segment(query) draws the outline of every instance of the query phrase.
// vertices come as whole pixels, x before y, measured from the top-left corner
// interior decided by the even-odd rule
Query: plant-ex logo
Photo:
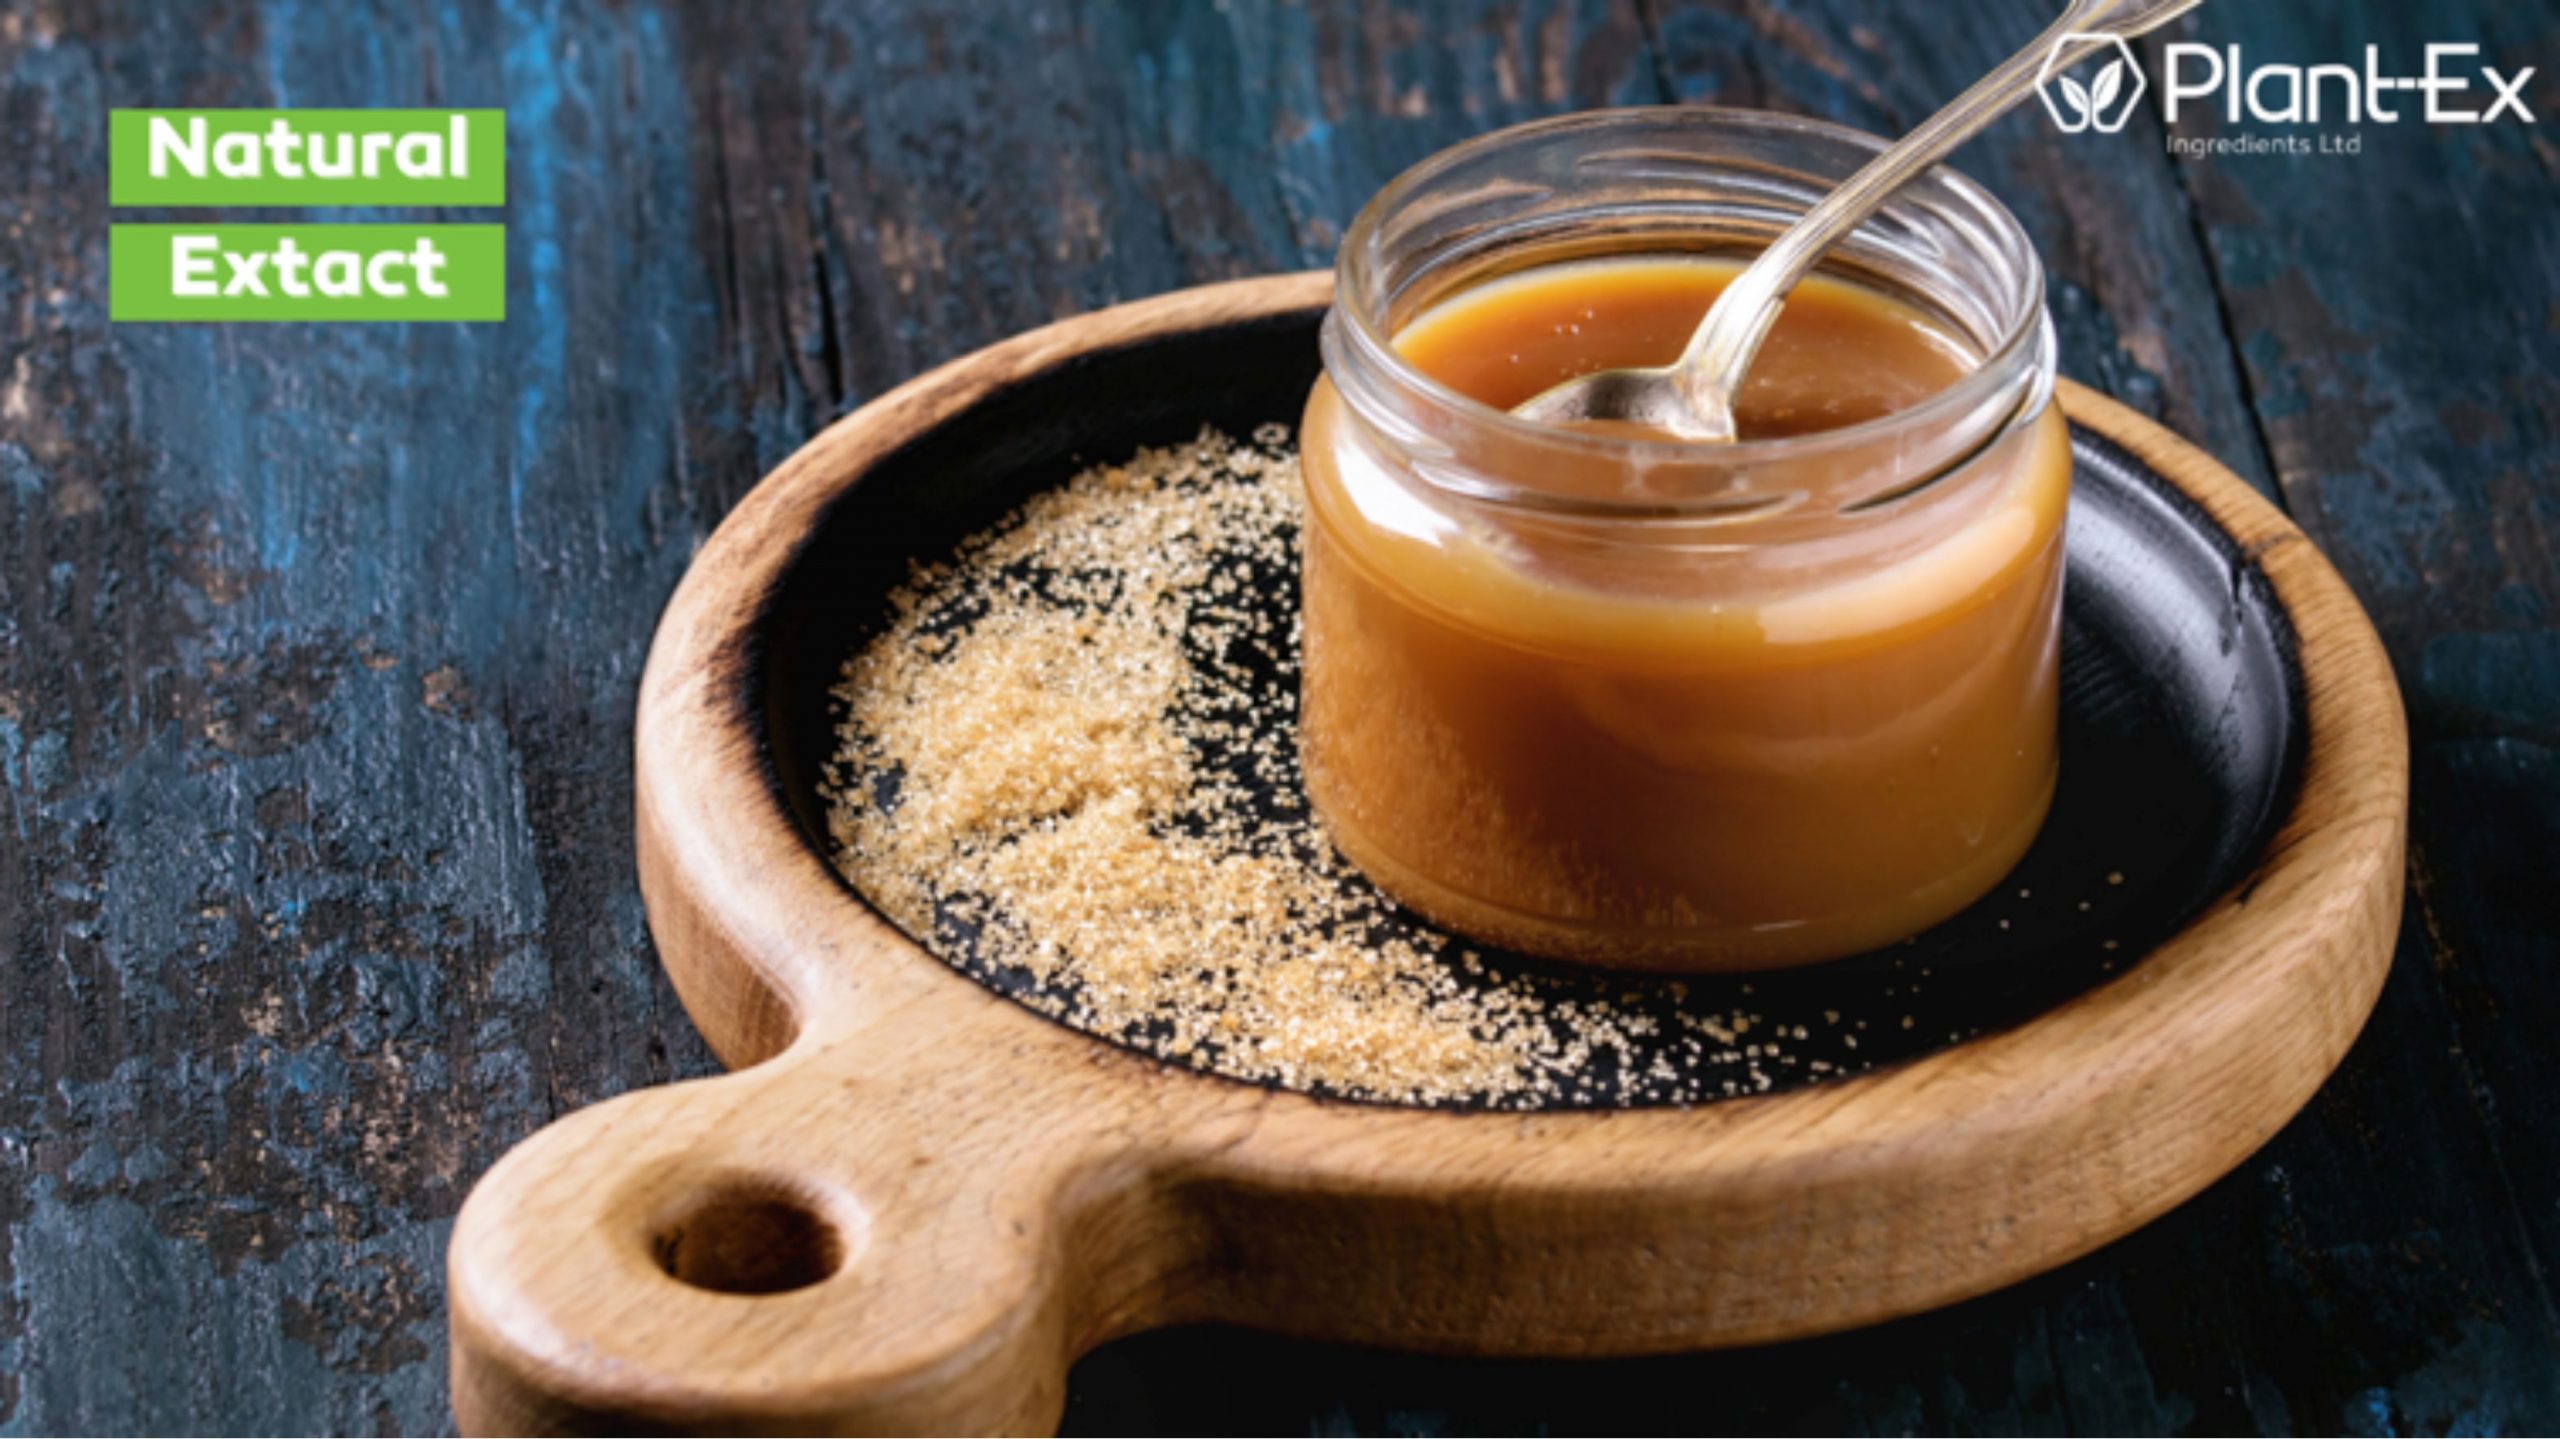
[[[2039,97],[2058,129],[2067,134],[2090,132],[2113,134],[2123,130],[2139,106],[2148,83],[2131,47],[2122,37],[2073,31],[2057,38],[2038,73],[2036,84]],[[2104,62],[2085,84],[2066,73],[2071,55],[2092,44]]]
[[[2351,132],[2317,136],[2187,135],[2177,130],[2189,107],[2201,102],[2227,125],[2358,126],[2414,121],[2434,125],[2486,125],[2505,121],[2538,123],[2526,89],[2538,71],[2529,65],[2509,72],[2482,61],[2478,42],[2426,44],[2418,73],[2391,74],[2375,45],[2366,45],[2362,64],[2249,63],[2239,46],[2176,42],[2161,50],[2161,119],[2173,153],[2360,153],[2361,137]],[[2065,134],[2115,134],[2126,128],[2151,86],[2128,42],[2102,33],[2071,32],[2056,39],[2035,75],[2038,95],[2056,127]],[[2066,72],[2084,56],[2101,62],[2085,83]]]

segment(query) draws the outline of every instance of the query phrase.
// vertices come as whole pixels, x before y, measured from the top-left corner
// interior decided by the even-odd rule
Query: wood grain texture
[[[830,417],[935,363],[1058,315],[1201,281],[1322,263],[1355,205],[1404,162],[1512,117],[1672,96],[1771,104],[1873,126],[1911,120],[2042,20],[2024,0],[1944,8],[1839,0],[1483,4],[1033,4],[460,0],[433,7],[228,0],[192,6],[28,0],[0,13],[0,624],[0,1431],[435,1429],[447,1423],[440,1263],[461,1192],[507,1147],[568,1108],[713,1066],[659,975],[630,878],[629,707],[655,614],[721,512]],[[2114,139],[2058,140],[2022,114],[1961,157],[2028,221],[2047,258],[2068,371],[2170,423],[2282,502],[2367,602],[2409,697],[2415,769],[2410,902],[2386,998],[2345,1070],[2259,1158],[2167,1220],[2050,1278],[1928,1318],[1770,1351],[1594,1365],[1409,1359],[1207,1328],[1138,1339],[1091,1355],[1070,1384],[1069,1426],[1099,1429],[2535,1430],[2559,1426],[2560,1121],[2548,1028],[2560,1017],[2560,681],[2559,474],[2560,219],[2549,130],[2371,128],[2359,159],[2168,161],[2154,120]],[[105,321],[104,109],[111,104],[505,104],[514,166],[511,320],[499,328],[112,329]],[[2554,66],[2560,15],[2549,2],[2217,4],[2185,36],[2306,62],[2475,38],[2503,68]]]
[[[641,874],[662,954],[703,1031],[740,1075],[628,1096],[548,1128],[500,1162],[462,1210],[450,1260],[457,1414],[471,1431],[771,1428],[861,1432],[1024,1431],[1054,1426],[1074,1356],[1120,1333],[1202,1318],[1425,1351],[1609,1355],[1760,1343],[1875,1321],[1984,1291],[2083,1253],[2192,1195],[2274,1134],[2343,1056],[2379,988],[2399,907],[2407,770],[2400,704],[2377,639],[2334,572],[2284,519],[2221,466],[2113,403],[2068,386],[2065,408],[2169,476],[2261,565],[2296,634],[2307,691],[2301,793],[2249,879],[2122,977],[2017,1028],[1848,1082],[1698,1108],[1523,1116],[1340,1105],[1178,1071],[1111,1050],[986,991],[925,953],[845,890],[791,818],[767,773],[758,626],[815,519],[881,459],[986,398],[1089,352],[1316,306],[1326,277],[1310,274],[1186,291],[1050,326],[940,368],[830,428],[750,495],[713,537],[670,604],[643,683],[636,745]],[[740,1227],[741,1193],[793,1207],[839,1238],[797,1270],[789,1293],[740,1296],[727,1275],[686,1283],[670,1250]]]

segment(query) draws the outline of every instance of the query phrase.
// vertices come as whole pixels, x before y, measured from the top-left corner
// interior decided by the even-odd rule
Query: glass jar
[[[1956,913],[1997,883],[2032,843],[2053,794],[2068,431],[2052,403],[2054,346],[2038,261],[2016,220],[1982,188],[1944,168],[1912,184],[1828,257],[1823,270],[1916,311],[1963,350],[1961,375],[1908,407],[1846,427],[1718,446],[1537,426],[1444,386],[1398,352],[1398,332],[1433,308],[1501,277],[1594,257],[1748,258],[1883,144],[1828,123],[1690,106],[1570,116],[1496,133],[1436,155],[1387,186],[1346,234],[1301,443],[1307,500],[1301,741],[1309,796],[1339,849],[1394,897],[1458,932],[1527,951],[1622,967],[1706,971],[1803,964],[1889,944]]]

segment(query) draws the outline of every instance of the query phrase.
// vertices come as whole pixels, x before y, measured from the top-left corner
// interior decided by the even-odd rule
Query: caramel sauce
[[[1338,847],[1391,894],[1459,932],[1533,951],[1634,968],[1709,969],[1801,964],[1891,943],[1955,913],[1997,883],[2031,843],[2053,795],[2067,431],[2054,409],[1975,460],[1962,478],[1852,520],[1750,522],[1691,550],[1594,540],[1586,527],[1474,522],[1360,454],[1338,392],[1325,380],[1312,396],[1302,436],[1307,518],[1302,740],[1309,793]],[[1535,270],[1463,293],[1414,320],[1395,339],[1409,364],[1461,394],[1503,409],[1579,372],[1671,361],[1734,268],[1706,261],[1638,259]],[[1903,411],[1954,384],[1973,362],[1931,319],[1875,291],[1819,276],[1794,293],[1736,406],[1744,440],[1816,435]],[[1595,478],[1521,471],[1486,478],[1591,494]],[[1845,495],[1867,478],[1849,469],[1830,477]],[[1604,478],[1641,493],[1647,475]]]

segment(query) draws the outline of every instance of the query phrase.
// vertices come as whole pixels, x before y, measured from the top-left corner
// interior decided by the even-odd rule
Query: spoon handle
[[[2193,8],[2203,0],[2077,0],[2042,35],[1874,159],[1810,209],[1721,293],[1674,369],[1695,414],[1731,424],[1732,400],[1791,289],[1815,268],[1822,256],[1910,179],[1933,165],[2031,93],[2057,45],[2064,47],[2050,68],[2058,74],[2113,39],[2138,36]]]

